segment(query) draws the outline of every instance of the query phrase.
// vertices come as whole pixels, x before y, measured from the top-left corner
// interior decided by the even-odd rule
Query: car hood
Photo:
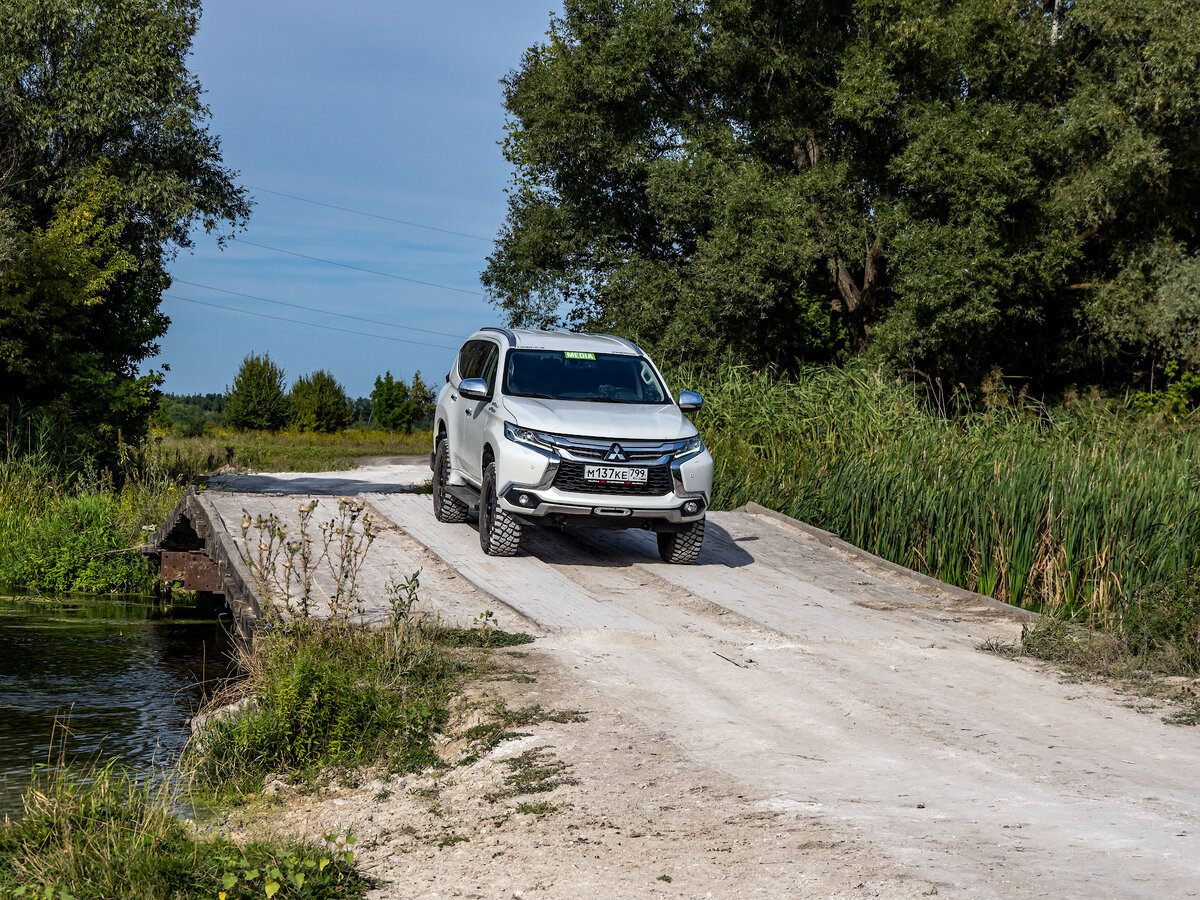
[[[582,437],[596,437],[610,439],[677,440],[695,435],[697,430],[675,404],[652,405],[556,400],[520,397],[504,397],[503,404],[512,421],[521,426],[547,432]]]

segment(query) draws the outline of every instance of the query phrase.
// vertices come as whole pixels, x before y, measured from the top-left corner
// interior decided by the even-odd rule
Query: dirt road
[[[291,798],[284,821],[310,831],[353,825],[366,846],[361,858],[386,883],[377,896],[915,897],[919,896],[1182,897],[1200,894],[1200,733],[1171,725],[1104,687],[1066,682],[1052,670],[979,651],[984,639],[1014,640],[1020,623],[1004,611],[937,590],[828,547],[776,517],[745,512],[714,513],[698,565],[682,567],[659,563],[652,535],[633,532],[530,532],[519,558],[489,559],[480,551],[474,526],[436,523],[428,496],[370,491],[371,484],[397,485],[426,474],[391,468],[331,475],[329,485],[343,489],[352,473],[380,527],[365,596],[380,599],[385,581],[420,568],[424,596],[445,618],[466,621],[491,608],[504,627],[538,634],[528,657],[513,657],[530,676],[489,687],[511,704],[587,710],[587,722],[540,725],[476,763],[432,778],[374,783],[317,798]],[[520,754],[539,748],[568,766],[576,782],[535,797],[559,807],[552,815],[529,812],[515,800],[488,802]],[[297,497],[210,493],[227,522],[240,520],[242,509],[294,509]],[[235,490],[281,490],[270,480],[228,485]],[[305,476],[302,490],[322,492],[321,476]]]

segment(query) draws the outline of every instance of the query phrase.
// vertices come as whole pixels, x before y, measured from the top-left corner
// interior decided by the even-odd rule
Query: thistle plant
[[[344,625],[356,614],[360,620],[364,611],[358,588],[358,580],[369,549],[375,538],[372,518],[361,501],[339,497],[336,515],[314,527],[312,521],[319,504],[316,498],[299,505],[297,531],[290,536],[288,524],[273,512],[251,518],[249,511],[243,510],[241,530],[246,549],[243,554],[265,601],[288,617],[306,619],[312,616],[319,598],[318,573],[327,571],[333,588],[327,596],[329,618]],[[252,553],[250,549],[252,528],[257,539]]]

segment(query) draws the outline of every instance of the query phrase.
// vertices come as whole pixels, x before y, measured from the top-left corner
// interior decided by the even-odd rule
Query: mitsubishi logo
[[[613,443],[605,457],[605,461],[624,462],[629,460],[624,450],[619,443]]]

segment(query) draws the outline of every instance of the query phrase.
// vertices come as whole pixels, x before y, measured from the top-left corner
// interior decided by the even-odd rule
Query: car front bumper
[[[653,495],[633,493],[593,493],[563,490],[554,484],[562,458],[554,454],[519,445],[509,445],[502,469],[509,478],[499,489],[499,505],[506,511],[527,520],[548,519],[558,524],[624,528],[641,527],[657,530],[672,530],[669,526],[685,525],[703,518],[711,498],[713,459],[705,448],[686,458],[669,461],[670,491]]]

